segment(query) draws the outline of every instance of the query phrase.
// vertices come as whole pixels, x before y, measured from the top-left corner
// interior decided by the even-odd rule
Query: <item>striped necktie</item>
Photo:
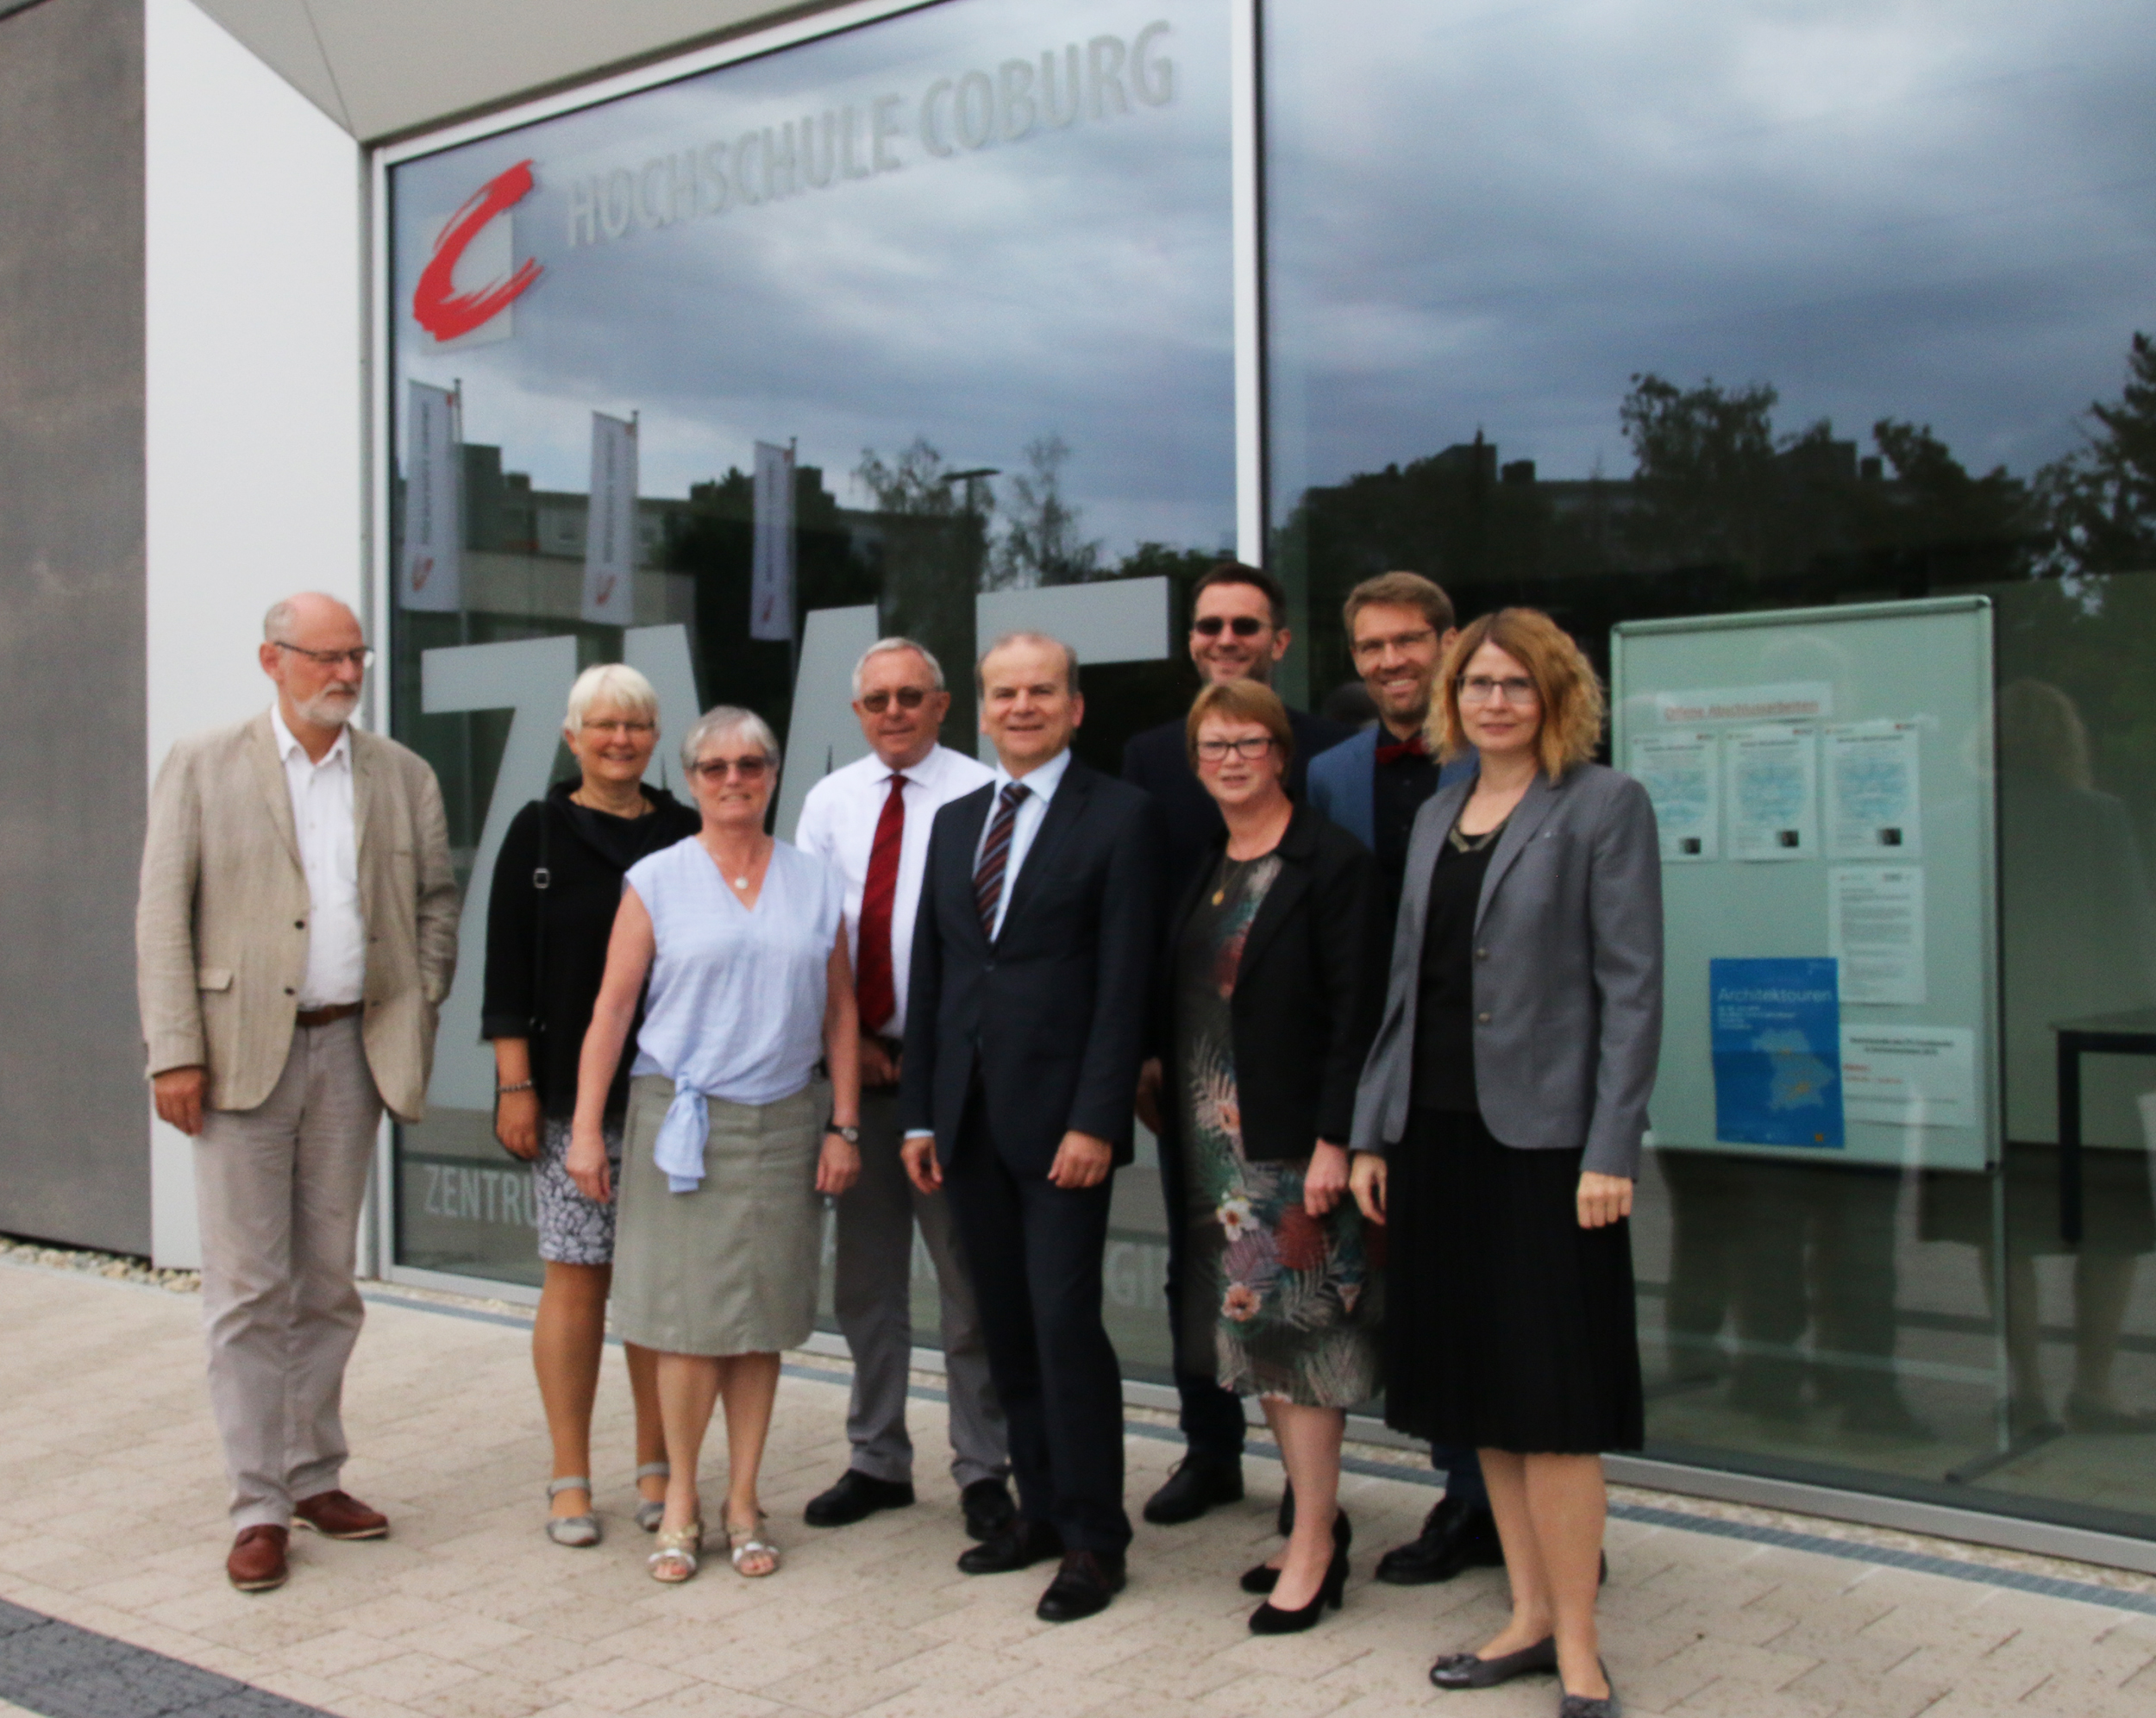
[[[1031,792],[1022,782],[1012,782],[1004,787],[987,836],[975,877],[976,900],[984,934],[993,941],[996,919],[1001,899],[1018,806]]]

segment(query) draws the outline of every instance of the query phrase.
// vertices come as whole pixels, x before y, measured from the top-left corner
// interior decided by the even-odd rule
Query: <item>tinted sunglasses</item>
[[[899,688],[895,693],[879,691],[866,694],[858,700],[863,709],[872,714],[882,714],[894,699],[901,709],[911,711],[919,708],[930,694],[922,688],[910,686]]]
[[[1238,616],[1230,619],[1215,615],[1194,620],[1192,630],[1208,638],[1217,636],[1225,629],[1239,638],[1254,637],[1267,627],[1264,621],[1252,616]]]

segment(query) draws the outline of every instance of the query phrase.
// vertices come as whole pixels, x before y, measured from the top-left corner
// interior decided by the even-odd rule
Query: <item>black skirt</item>
[[[1628,1222],[1584,1231],[1576,1215],[1582,1151],[1511,1149],[1495,1140],[1477,1113],[1414,1110],[1404,1140],[1388,1154],[1386,1245],[1388,1424],[1442,1446],[1489,1448],[1520,1453],[1586,1454],[1641,1449],[1644,1414]]]

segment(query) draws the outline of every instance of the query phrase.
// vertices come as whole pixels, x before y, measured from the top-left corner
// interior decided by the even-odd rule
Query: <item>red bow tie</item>
[[[1429,756],[1429,749],[1424,734],[1419,730],[1406,741],[1381,743],[1376,748],[1376,762],[1382,766],[1393,763],[1407,757],[1426,757]]]

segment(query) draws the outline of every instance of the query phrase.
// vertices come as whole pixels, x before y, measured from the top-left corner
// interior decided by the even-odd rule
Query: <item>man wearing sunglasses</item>
[[[287,1534],[294,1520],[329,1538],[384,1538],[387,1519],[339,1489],[347,1449],[339,1409],[343,1376],[364,1313],[354,1280],[357,1226],[382,1108],[409,1123],[423,1119],[437,1013],[454,973],[459,907],[439,785],[426,762],[395,742],[352,727],[370,651],[350,608],[311,593],[279,602],[266,614],[259,663],[278,689],[272,708],[244,723],[178,741],[158,773],[150,808],[137,916],[138,988],[157,1115],[193,1139],[210,1397],[231,1483],[229,1579],[242,1591],[266,1590],[285,1580]]]
[[[911,1267],[917,1221],[937,1274],[956,1481],[968,1533],[987,1540],[1012,1521],[1006,1426],[991,1382],[978,1309],[947,1197],[912,1188],[901,1163],[898,1092],[913,940],[932,825],[938,809],[989,782],[993,772],[975,759],[938,743],[951,700],[940,665],[926,648],[899,636],[871,644],[853,670],[853,707],[870,749],[868,756],[824,776],[806,794],[794,839],[799,848],[829,862],[843,875],[862,1031],[861,1178],[837,1203],[834,1310],[856,1364],[849,1417],[849,1467],[804,1511],[809,1526],[837,1527],[915,1501],[912,1445],[906,1423],[912,1342]]]
[[[1194,586],[1188,650],[1202,680],[1210,684],[1247,679],[1266,685],[1292,643],[1283,588],[1266,573],[1242,563],[1224,561],[1206,573]],[[1144,1507],[1145,1518],[1158,1526],[1195,1520],[1212,1507],[1243,1497],[1241,1460],[1245,1426],[1241,1401],[1217,1383],[1211,1353],[1185,1355],[1178,1347],[1174,1364],[1187,1455]],[[1125,746],[1123,776],[1154,795],[1166,818],[1169,875],[1163,910],[1176,900],[1225,827],[1217,803],[1198,781],[1189,763],[1185,719],[1180,717],[1134,737]],[[1310,761],[1354,736],[1353,728],[1289,708],[1288,714],[1295,744],[1287,786],[1291,797],[1302,798]],[[1181,1224],[1169,1224],[1169,1307],[1178,1305]],[[1152,1125],[1153,1088],[1141,1089],[1140,1116]],[[1164,1182],[1170,1213],[1181,1209],[1180,1191]],[[1180,1342],[1181,1320],[1170,1319],[1171,1331]]]

